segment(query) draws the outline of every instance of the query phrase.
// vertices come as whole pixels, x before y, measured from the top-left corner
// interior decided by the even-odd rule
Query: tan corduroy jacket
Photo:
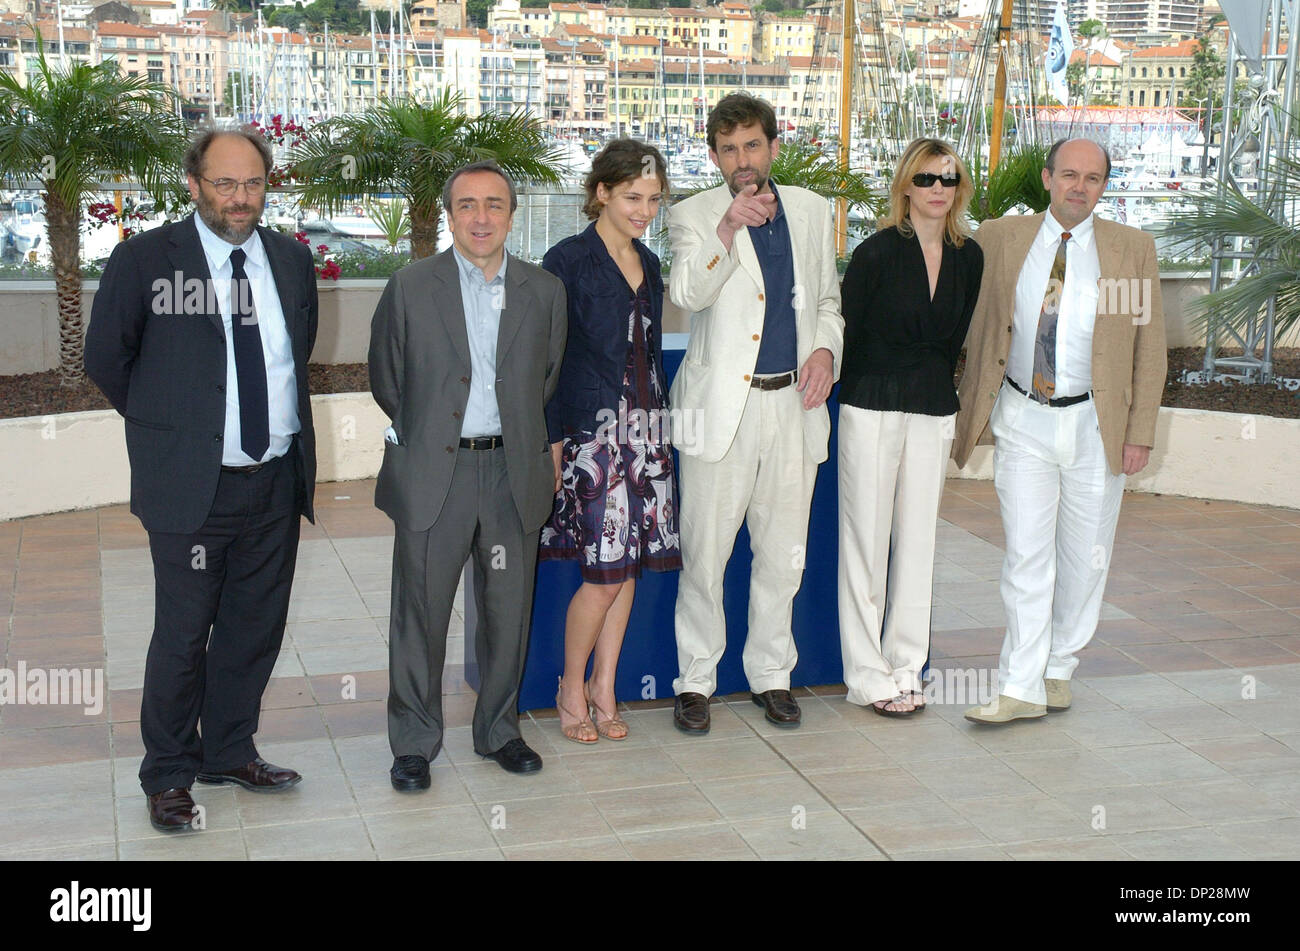
[[[1094,230],[1101,275],[1092,347],[1092,390],[1108,465],[1114,474],[1121,472],[1124,443],[1153,447],[1157,414],[1167,371],[1166,341],[1155,245],[1150,234],[1094,216]],[[967,358],[958,393],[961,407],[956,421],[952,455],[958,466],[965,466],[977,444],[992,444],[988,423],[1004,375],[1011,343],[1017,280],[1029,249],[1047,212],[1029,216],[1009,216],[984,222],[974,236],[985,254],[981,290],[966,341]]]

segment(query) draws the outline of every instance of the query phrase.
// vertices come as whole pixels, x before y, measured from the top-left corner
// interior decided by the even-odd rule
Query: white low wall
[[[0,420],[0,458],[6,460],[0,483],[0,520],[126,502],[129,498],[129,469],[122,418],[113,410]],[[383,432],[389,421],[368,393],[313,396],[312,401],[317,438],[318,482],[330,482],[372,478],[377,474],[383,455]]]
[[[1300,508],[1300,481],[1293,476],[1300,468],[1300,421],[1195,410],[1161,408],[1158,419],[1156,444],[1148,470],[1128,482],[1131,490]],[[0,520],[126,502],[129,496],[129,474],[122,419],[111,410],[0,421],[0,458],[6,461],[0,481]],[[383,456],[382,433],[388,422],[368,393],[314,396],[313,411],[318,440],[318,481],[327,482],[370,478],[376,475]],[[992,478],[992,448],[980,446],[964,470],[950,465],[950,476],[981,479]]]
[[[0,281],[0,375],[25,374],[57,368],[59,357],[58,316],[53,281]],[[366,362],[371,318],[387,281],[383,280],[318,281],[320,308],[318,338],[311,362],[325,364]],[[1190,332],[1185,316],[1191,301],[1209,291],[1207,274],[1172,274],[1162,278],[1162,297],[1169,347],[1203,346],[1203,337]],[[689,332],[689,315],[664,298],[664,332]],[[83,284],[83,311],[88,321],[98,281],[92,280]],[[1300,327],[1277,343],[1293,347],[1300,338]]]
[[[1157,420],[1156,443],[1147,469],[1127,481],[1127,488],[1145,492],[1300,508],[1300,481],[1294,477],[1300,469],[1300,420],[1208,411],[1161,407]],[[992,446],[980,446],[962,470],[949,461],[949,476],[961,478],[992,479]]]

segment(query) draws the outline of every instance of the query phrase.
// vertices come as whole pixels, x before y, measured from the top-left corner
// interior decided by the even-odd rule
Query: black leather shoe
[[[789,690],[770,690],[759,694],[751,693],[751,700],[757,705],[764,707],[766,720],[776,726],[784,728],[797,728],[801,721],[801,711]]]
[[[192,821],[196,810],[189,788],[170,788],[147,797],[148,810],[151,823],[156,830],[166,833],[193,831]]]
[[[697,734],[707,734],[710,729],[710,720],[709,699],[702,694],[691,692],[684,692],[676,697],[673,717],[675,726],[683,732]]]
[[[302,778],[295,770],[271,765],[259,757],[244,766],[231,770],[220,772],[199,772],[196,777],[199,782],[211,785],[235,784],[254,792],[278,792],[288,789],[300,782]]]
[[[543,763],[542,758],[534,751],[520,738],[516,738],[509,741],[497,751],[487,754],[487,758],[493,759],[505,770],[516,773],[524,773],[542,770]]]
[[[400,792],[410,792],[426,790],[431,786],[429,762],[420,755],[404,755],[395,758],[390,774],[391,783],[394,789]]]

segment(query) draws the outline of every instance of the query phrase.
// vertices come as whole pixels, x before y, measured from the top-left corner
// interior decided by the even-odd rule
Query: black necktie
[[[256,462],[260,462],[269,445],[269,416],[265,359],[249,280],[244,269],[246,253],[237,247],[230,254],[232,273],[230,290],[233,339],[240,411],[241,445],[244,452]]]

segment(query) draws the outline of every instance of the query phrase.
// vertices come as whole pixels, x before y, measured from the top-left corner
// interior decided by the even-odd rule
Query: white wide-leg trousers
[[[748,633],[741,659],[751,691],[759,693],[775,689],[788,689],[797,654],[791,630],[792,602],[802,582],[810,505],[817,468],[804,446],[802,396],[793,385],[776,391],[751,390],[732,446],[721,460],[710,463],[685,454],[680,454],[682,568],[674,613],[680,675],[673,683],[674,694],[690,692],[711,696],[716,688],[716,667],[727,645],[723,603],[723,575],[742,522],[748,525],[753,555],[748,615]]]
[[[869,410],[841,405],[838,435],[840,507],[838,591],[842,659],[848,701],[863,705],[921,689],[920,677],[929,649],[933,568],[937,520],[953,433],[954,418]]]

